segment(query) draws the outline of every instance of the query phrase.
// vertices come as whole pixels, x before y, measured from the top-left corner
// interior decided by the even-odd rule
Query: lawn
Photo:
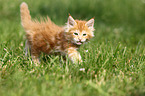
[[[145,96],[145,10],[145,0],[36,0],[0,0],[0,96]],[[55,23],[59,25],[63,25],[67,22],[67,18],[69,13],[76,19],[88,20],[93,17],[95,17],[95,37],[88,43],[82,46],[78,51],[80,52],[83,59],[83,63],[79,64],[72,64],[67,58],[64,62],[61,56],[48,55],[44,54],[40,55],[41,62],[40,66],[35,66],[31,60],[30,56],[26,57],[24,51],[26,38],[25,36],[25,32],[21,25],[20,18],[20,10],[19,5],[24,1],[27,3],[31,12],[32,18],[46,17],[49,16]]]

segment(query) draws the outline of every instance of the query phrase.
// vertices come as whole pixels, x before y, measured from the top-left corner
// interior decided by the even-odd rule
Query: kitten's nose
[[[82,39],[79,38],[80,43]]]

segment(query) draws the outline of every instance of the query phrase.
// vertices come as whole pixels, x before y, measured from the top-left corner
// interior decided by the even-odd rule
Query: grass
[[[79,50],[83,58],[83,63],[79,65],[73,64],[68,60],[64,63],[61,56],[47,56],[43,53],[41,57],[41,65],[37,67],[32,63],[30,56],[26,57],[25,56],[24,48],[25,44],[25,33],[20,23],[20,19],[19,6],[23,0],[0,0],[0,67],[0,92],[1,96],[68,96],[145,96],[145,30],[144,26],[145,26],[144,20],[145,16],[144,8],[144,0],[82,0],[42,0],[37,0],[37,2],[34,0],[25,0],[28,4],[33,18],[37,18],[40,16],[44,16],[48,15],[56,24],[60,25],[64,25],[67,19],[69,12],[74,18],[83,19],[87,19],[91,18],[95,16],[95,37],[87,44],[82,46]]]

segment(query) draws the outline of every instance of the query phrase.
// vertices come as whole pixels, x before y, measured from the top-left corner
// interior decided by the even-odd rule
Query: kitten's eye
[[[78,33],[74,33],[74,35],[78,35]]]
[[[83,36],[86,36],[86,34],[83,34]]]

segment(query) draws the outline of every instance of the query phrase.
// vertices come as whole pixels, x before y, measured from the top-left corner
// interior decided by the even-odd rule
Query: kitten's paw
[[[40,63],[39,58],[38,58],[34,56],[32,56],[32,60],[36,66],[40,65]]]
[[[80,59],[76,59],[78,60],[73,60],[71,61],[75,64],[81,64],[83,61]]]
[[[33,61],[36,66],[40,65],[40,61],[38,60],[33,60]]]

